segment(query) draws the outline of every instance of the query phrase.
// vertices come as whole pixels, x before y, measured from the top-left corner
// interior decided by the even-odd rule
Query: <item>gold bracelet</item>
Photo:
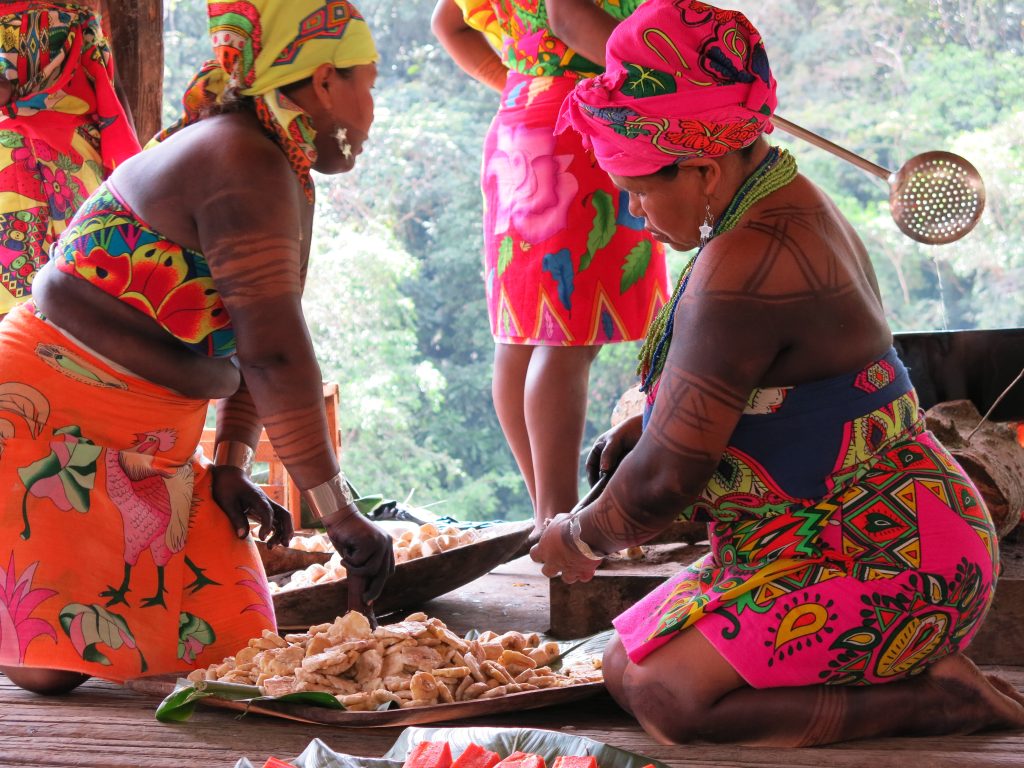
[[[216,444],[214,452],[214,466],[230,466],[238,468],[247,474],[250,472],[255,452],[252,447],[242,441],[226,440]]]
[[[355,503],[355,498],[343,473],[339,473],[323,483],[302,492],[303,497],[315,517],[321,519],[332,517],[339,511],[346,510]]]

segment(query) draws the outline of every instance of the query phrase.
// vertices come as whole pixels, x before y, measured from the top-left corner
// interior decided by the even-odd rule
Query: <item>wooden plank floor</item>
[[[397,738],[401,729],[343,729],[294,723],[267,717],[237,718],[236,713],[201,706],[188,724],[159,724],[153,717],[156,699],[101,681],[92,681],[67,696],[46,698],[22,692],[0,674],[0,768],[11,766],[178,768],[183,766],[230,767],[244,754],[259,766],[270,754],[287,759],[298,755],[313,738],[320,738],[337,751],[366,756],[381,756]],[[443,724],[563,729],[662,760],[672,766],[747,768],[766,766],[870,768],[956,768],[982,766],[1024,766],[1024,733],[998,733],[979,736],[859,741],[827,748],[788,750],[726,746],[667,747],[654,743],[606,695],[589,701],[529,712]],[[518,560],[452,594],[429,604],[426,609],[460,632],[472,628],[543,630],[547,627],[547,583],[529,560]],[[1024,666],[996,669],[1024,691]]]

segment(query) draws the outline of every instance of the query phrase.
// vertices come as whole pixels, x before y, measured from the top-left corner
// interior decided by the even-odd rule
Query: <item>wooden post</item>
[[[111,40],[116,70],[131,109],[140,142],[144,145],[161,127],[163,76],[163,0],[105,0],[107,23],[111,31]]]

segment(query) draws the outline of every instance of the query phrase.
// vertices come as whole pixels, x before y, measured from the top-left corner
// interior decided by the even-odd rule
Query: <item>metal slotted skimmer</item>
[[[956,241],[972,230],[982,215],[986,198],[984,184],[977,169],[963,157],[945,151],[933,151],[914,156],[897,171],[892,172],[777,115],[771,118],[776,127],[829,152],[884,180],[889,185],[890,212],[900,230],[915,241],[928,244],[943,244]]]

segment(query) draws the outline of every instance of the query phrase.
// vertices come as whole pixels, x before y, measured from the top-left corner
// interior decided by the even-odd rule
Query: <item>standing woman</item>
[[[130,119],[115,93],[112,56],[96,16],[86,6],[40,0],[3,3],[0,9],[0,318],[30,296],[37,271],[46,262],[50,246],[68,224],[77,209],[115,167],[140,149]]]
[[[438,38],[465,72],[501,93],[500,106],[487,134],[482,169],[486,292],[492,333],[496,343],[492,390],[497,416],[531,495],[538,532],[546,520],[574,506],[578,497],[579,452],[584,432],[590,367],[603,344],[640,339],[668,296],[663,249],[628,211],[625,199],[574,134],[554,135],[553,128],[562,101],[580,79],[600,73],[605,40],[617,22],[638,7],[640,0],[594,3],[559,0],[538,3],[519,0],[439,0],[431,23]],[[556,21],[572,33],[573,49],[552,31]]]
[[[158,144],[123,163],[83,205],[38,276],[32,301],[19,306],[0,323],[0,570],[0,669],[18,685],[41,693],[68,690],[92,675],[115,680],[200,668],[231,654],[276,623],[265,577],[249,528],[252,517],[269,543],[286,543],[292,533],[289,513],[269,500],[246,474],[262,427],[312,510],[322,520],[352,579],[365,582],[364,600],[374,599],[394,566],[390,538],[356,510],[329,437],[320,374],[301,307],[314,215],[312,169],[331,174],[351,171],[372,123],[377,51],[363,18],[346,0],[209,1],[208,7],[215,59],[201,69],[184,100],[186,115]],[[219,399],[214,466],[197,451],[210,399]]]

